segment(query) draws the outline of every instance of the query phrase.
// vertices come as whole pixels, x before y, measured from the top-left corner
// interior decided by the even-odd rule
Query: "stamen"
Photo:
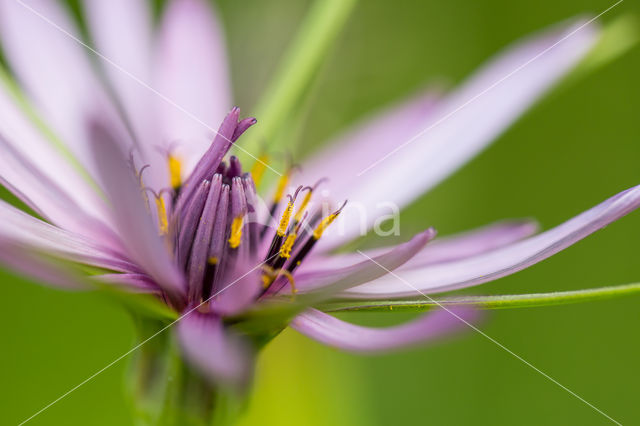
[[[276,232],[279,237],[284,237],[287,229],[292,212],[294,205],[294,198],[289,195],[289,201],[282,216],[278,227]]]
[[[297,294],[297,289],[295,285],[295,280],[292,274],[288,271],[284,269],[278,268],[273,268],[264,264],[263,269],[262,279],[263,287],[264,291],[268,290],[269,286],[280,276],[284,276],[287,280],[291,287],[292,294]]]
[[[150,192],[154,197],[156,207],[158,223],[159,233],[160,236],[164,236],[168,234],[169,226],[168,221],[168,217],[165,200],[162,195],[166,190],[162,190],[157,194],[152,188],[145,187],[143,191],[144,197],[147,202],[147,208],[148,206],[148,198],[146,193]]]
[[[323,219],[314,231],[312,236],[315,240],[319,240],[324,232],[328,227],[338,216],[346,205],[348,201],[345,201],[341,207],[336,211]]]
[[[288,235],[285,241],[280,249],[279,256],[285,259],[289,258],[290,257],[293,246],[297,237],[297,234],[293,233]]]
[[[290,171],[289,171],[282,176],[281,176],[278,182],[275,194],[274,195],[274,204],[275,204],[279,203],[283,196],[288,183],[289,183],[290,177]]]
[[[269,157],[266,153],[262,153],[259,157],[254,164],[252,168],[251,172],[255,185],[258,186],[261,181],[269,161]]]
[[[158,215],[159,229],[159,235],[163,236],[168,234],[168,220],[166,207],[164,198],[160,195],[155,197],[156,206]]]
[[[171,187],[177,192],[182,185],[182,176],[181,178],[182,163],[180,159],[176,156],[172,154],[169,154],[167,159],[168,163],[168,167],[170,183]]]
[[[242,239],[243,219],[242,215],[234,218],[231,227],[230,237],[228,240],[229,246],[231,249],[235,249],[239,247]]]

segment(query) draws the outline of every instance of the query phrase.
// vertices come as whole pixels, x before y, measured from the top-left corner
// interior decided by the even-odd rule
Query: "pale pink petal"
[[[362,353],[371,353],[388,351],[431,341],[464,329],[477,320],[477,311],[467,308],[449,308],[422,315],[416,319],[400,325],[383,328],[375,328],[356,325],[340,320],[330,315],[311,308],[295,318],[291,323],[291,327],[305,335],[324,344],[348,351]]]
[[[146,211],[139,184],[134,177],[133,170],[128,166],[125,154],[121,152],[112,134],[98,123],[93,123],[91,127],[92,145],[98,166],[97,170],[99,174],[107,196],[112,205],[113,221],[127,251],[128,257],[134,260],[165,290],[173,294],[183,295],[186,289],[183,275],[179,271],[172,260],[166,247],[166,243],[158,234],[157,230],[152,223],[151,217]]]
[[[152,165],[145,173],[146,184],[157,190],[168,185],[166,158],[163,148],[167,148],[168,144],[162,140],[154,112],[155,104],[164,102],[150,87],[152,80],[152,52],[153,32],[150,5],[146,0],[84,0],[84,7],[95,48],[101,54],[95,58],[104,71],[108,81],[132,128],[140,153],[142,163]]]
[[[59,225],[80,232],[81,221],[77,220],[78,215],[84,213],[105,223],[106,205],[89,183],[86,177],[82,176],[72,165],[68,158],[64,157],[42,133],[37,130],[14,99],[3,81],[0,85],[0,165],[0,176],[11,187],[31,201],[33,208]],[[65,200],[71,200],[77,214],[69,215],[69,204]],[[39,177],[34,174],[33,170],[38,170]]]
[[[442,238],[437,238],[432,241],[399,269],[405,269],[462,259],[473,256],[505,246],[535,234],[538,229],[537,222],[522,220],[500,222],[469,231]],[[362,262],[363,256],[358,253],[347,253],[334,255],[318,256],[309,260],[309,267],[315,270],[329,270],[339,267],[344,267]],[[367,256],[374,257],[389,250],[389,246],[363,251]]]
[[[360,263],[341,268],[335,268],[331,270],[311,271],[302,271],[296,274],[296,287],[300,293],[306,293],[316,291],[328,292],[338,291],[365,283],[385,275],[388,270],[392,271],[406,263],[422,249],[436,234],[434,229],[431,228],[421,233],[416,235],[406,243],[400,244],[377,256],[372,260],[362,257]]]
[[[353,178],[354,170],[358,171],[364,169],[401,143],[409,139],[422,130],[422,124],[436,109],[440,94],[434,91],[430,91],[383,110],[357,123],[334,140],[328,143],[326,148],[313,155],[296,176],[296,180],[301,184],[309,185],[324,177],[329,178],[322,185],[321,189],[336,193],[341,192],[340,187]]]
[[[157,50],[157,62],[154,68],[154,87],[164,96],[170,100],[157,103],[159,118],[157,124],[164,132],[163,137],[169,142],[174,142],[186,161],[186,173],[192,168],[208,147],[217,128],[231,107],[231,97],[224,37],[223,31],[214,12],[204,0],[171,0],[162,19]]]
[[[236,388],[246,387],[251,377],[253,368],[251,350],[248,345],[231,332],[225,329],[220,318],[210,315],[203,314],[195,310],[186,312],[179,320],[177,327],[179,341],[187,359],[202,373],[213,382]]]
[[[42,284],[49,284],[61,289],[68,290],[74,290],[87,289],[86,282],[66,269],[35,252],[0,236],[0,263],[14,271],[31,278]]]
[[[428,115],[419,125],[423,130],[412,138],[395,140],[397,149],[378,154],[379,162],[370,164],[371,168],[349,168],[349,164],[358,160],[344,157],[340,167],[349,169],[351,174],[335,184],[331,197],[336,200],[349,199],[350,203],[342,213],[338,224],[328,231],[322,242],[324,248],[333,247],[358,235],[364,222],[369,228],[379,216],[389,214],[389,205],[403,207],[437,184],[474,156],[498,136],[576,64],[589,50],[597,38],[597,29],[580,21],[560,30],[556,28],[518,43],[485,66],[458,89],[438,103],[436,111]],[[370,141],[371,150],[380,142],[372,137]],[[329,177],[337,167],[328,166],[326,170]],[[335,230],[344,229],[344,233]]]
[[[91,65],[87,49],[73,39],[80,39],[78,30],[58,1],[40,0],[8,1],[0,1],[0,39],[10,66],[19,82],[32,100],[37,110],[45,120],[69,147],[76,157],[92,171],[94,162],[90,152],[84,121],[87,111],[100,111],[101,115],[116,116],[115,108],[110,103]]]
[[[467,287],[491,281],[524,269],[557,253],[632,211],[640,206],[640,186],[636,186],[614,196],[589,210],[558,226],[535,236],[502,248],[461,260],[398,271],[366,284],[346,291],[343,296],[353,298],[379,298],[418,297],[421,293],[435,293]]]
[[[19,210],[3,201],[0,201],[0,238],[11,243],[16,246],[22,246],[25,250],[43,251],[55,256],[100,267],[123,271],[130,270],[132,266],[121,253],[116,252],[85,237],[56,227],[46,223]]]

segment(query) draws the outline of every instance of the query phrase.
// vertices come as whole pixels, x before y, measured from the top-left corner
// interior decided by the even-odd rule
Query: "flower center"
[[[319,182],[312,187],[299,187],[291,194],[286,194],[292,174],[297,168],[292,167],[280,177],[268,208],[256,193],[256,182],[260,180],[267,166],[265,155],[258,159],[251,172],[244,172],[240,159],[231,155],[227,162],[223,160],[232,144],[256,120],[252,119],[237,121],[238,110],[234,109],[225,120],[212,144],[186,180],[182,181],[182,165],[179,158],[169,152],[167,159],[170,188],[156,193],[150,190],[142,192],[147,200],[149,191],[155,198],[155,209],[149,211],[156,219],[159,234],[164,237],[177,265],[187,276],[189,303],[200,303],[211,298],[215,301],[216,295],[229,285],[248,286],[251,301],[279,292],[289,285],[295,294],[294,271],[298,268],[327,228],[337,217],[344,206],[327,215],[328,203],[324,202],[314,206],[312,200]],[[255,270],[252,284],[241,278]],[[142,168],[138,175],[142,183]]]

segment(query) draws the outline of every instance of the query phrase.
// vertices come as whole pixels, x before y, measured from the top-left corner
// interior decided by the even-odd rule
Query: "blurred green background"
[[[260,360],[255,394],[243,424],[305,425],[468,424],[509,425],[572,424],[593,425],[610,423],[602,415],[474,331],[430,347],[381,356],[365,357],[344,354],[287,331],[270,344]],[[402,228],[406,235],[432,224],[444,235],[506,218],[536,217],[544,228],[551,227],[623,189],[640,182],[640,80],[640,49],[636,47],[623,57],[575,84],[561,87],[537,105],[485,152],[402,214]],[[599,0],[543,0],[536,2],[497,0],[398,1],[361,0],[321,71],[299,153],[307,153],[360,116],[425,86],[430,81],[458,82],[492,54],[522,35],[577,14],[598,14],[614,2]],[[133,327],[125,311],[97,295],[61,293],[2,272],[0,423],[15,425],[132,347]],[[639,391],[640,323],[639,296],[587,304],[490,312],[483,331],[624,425],[640,423]],[[635,213],[549,260],[516,275],[473,289],[474,293],[490,294],[566,290],[640,281],[640,214]],[[248,2],[218,1],[228,36],[238,102],[248,114],[310,3],[298,0],[276,0]],[[121,361],[33,420],[32,425],[130,425],[128,408],[122,392],[126,363]],[[344,317],[361,323],[382,324],[398,321],[399,315],[361,314]],[[625,1],[601,18],[603,22],[640,11],[637,2]]]

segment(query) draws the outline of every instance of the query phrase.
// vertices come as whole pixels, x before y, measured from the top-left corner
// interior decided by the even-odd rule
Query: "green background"
[[[269,345],[259,362],[256,392],[243,424],[312,425],[402,424],[469,425],[608,424],[604,416],[479,334],[472,332],[427,348],[374,357],[353,356],[326,348],[288,330]],[[640,49],[636,47],[620,59],[575,84],[561,87],[543,100],[480,156],[401,214],[404,235],[433,224],[443,236],[504,218],[535,217],[544,228],[552,227],[617,192],[640,182],[640,119]],[[363,114],[424,87],[431,80],[454,84],[508,43],[532,31],[577,14],[601,12],[614,2],[600,0],[530,1],[495,0],[397,1],[361,0],[322,69],[303,135],[303,144],[293,150],[305,154]],[[128,350],[133,344],[133,327],[124,310],[94,294],[70,294],[48,289],[2,271],[2,305],[0,321],[0,424],[17,424]],[[639,296],[587,304],[491,312],[481,330],[622,424],[640,424],[638,399],[640,371]],[[556,256],[525,271],[472,290],[476,294],[518,293],[574,289],[640,281],[640,214],[634,213]],[[243,2],[227,0],[218,3],[227,30],[238,104],[249,113],[308,6],[308,2],[289,0]],[[122,384],[126,366],[125,360],[113,366],[33,420],[32,425],[98,425],[131,424]],[[407,317],[394,314],[361,314],[344,317],[361,323],[386,324]],[[637,3],[627,0],[602,17],[604,23],[624,14],[640,12]]]

